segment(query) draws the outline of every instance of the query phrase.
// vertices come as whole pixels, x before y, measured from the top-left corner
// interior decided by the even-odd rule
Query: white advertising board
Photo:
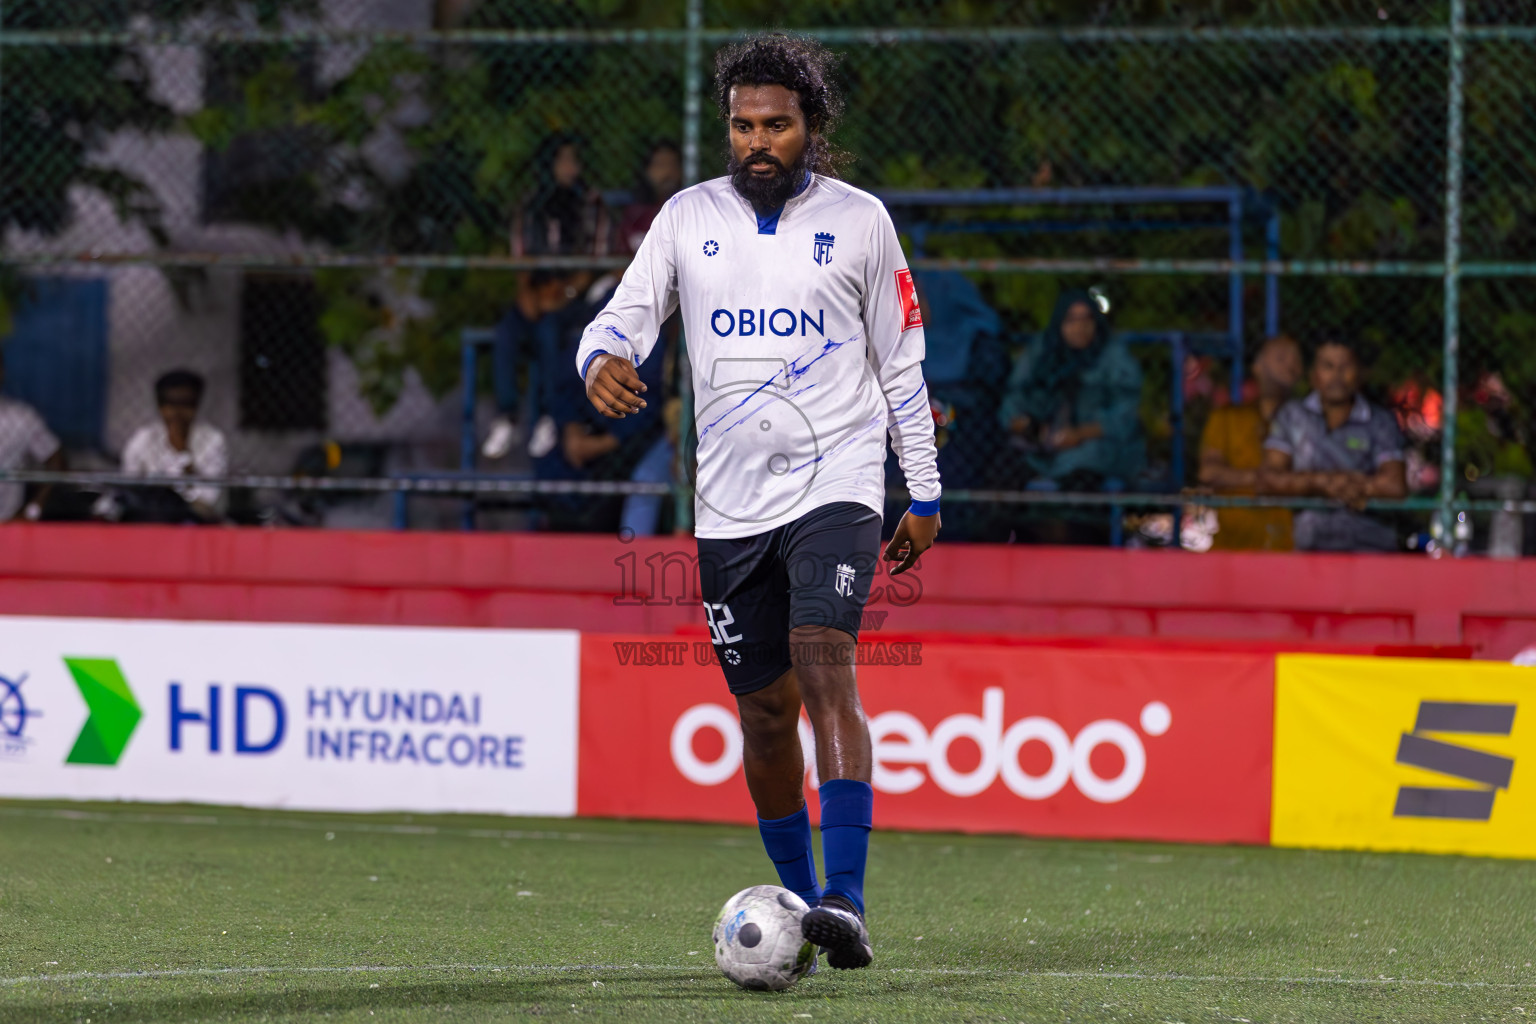
[[[0,617],[0,796],[204,802],[278,808],[573,815],[576,807],[579,635],[576,631],[284,625]]]

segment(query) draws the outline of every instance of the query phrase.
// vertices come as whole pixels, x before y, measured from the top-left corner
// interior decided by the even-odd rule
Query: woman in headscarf
[[[1117,479],[1127,486],[1145,465],[1145,445],[1139,418],[1142,378],[1140,367],[1124,345],[1111,339],[1108,320],[1095,298],[1086,291],[1070,290],[1060,295],[1047,330],[1027,347],[1015,364],[998,415],[1013,447],[1023,449],[1029,470],[1070,490],[1097,489],[1107,479]]]

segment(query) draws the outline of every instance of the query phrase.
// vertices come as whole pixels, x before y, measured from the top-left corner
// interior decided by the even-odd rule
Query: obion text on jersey
[[[711,313],[711,327],[718,336],[725,337],[735,335],[744,337],[770,335],[788,337],[797,334],[804,338],[813,327],[815,336],[824,336],[824,310],[818,310],[814,317],[803,308],[797,311],[781,307],[769,311],[764,308],[731,310],[720,308]]]

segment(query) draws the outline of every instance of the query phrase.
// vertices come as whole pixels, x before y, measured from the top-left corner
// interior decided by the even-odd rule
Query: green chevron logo
[[[64,660],[88,708],[89,715],[66,760],[67,764],[116,765],[142,716],[142,711],[115,660],[104,658],[66,658]]]

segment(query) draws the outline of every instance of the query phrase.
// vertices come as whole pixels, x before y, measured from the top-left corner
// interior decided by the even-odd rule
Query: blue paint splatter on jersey
[[[791,468],[790,472],[794,473],[814,466],[845,449],[856,440],[864,436],[872,429],[881,425],[883,417],[874,417],[860,426],[853,429],[839,441],[820,454],[798,465]]]
[[[915,419],[919,419],[925,414],[931,416],[932,412],[926,404],[914,408],[905,414],[896,418],[896,423],[904,423]]]
[[[925,381],[910,397],[891,410],[893,413],[898,412],[924,392],[926,385]]]
[[[623,332],[610,324],[600,324],[602,330],[613,338],[627,346],[629,344],[629,340]]]
[[[723,412],[714,420],[700,429],[698,437],[701,443],[712,429],[757,397],[763,390],[775,384],[782,375],[785,386],[789,386],[804,376],[815,363],[844,345],[857,340],[860,336],[856,334],[846,341],[835,341],[825,338],[821,349],[801,367],[800,360],[812,354],[807,352],[790,361],[786,367],[755,388],[736,404]],[[721,431],[722,435],[748,419],[763,407],[759,406],[733,422]]]
[[[815,465],[838,452],[876,427],[880,426],[885,418],[877,416],[856,428],[826,451],[803,463],[791,468],[790,473],[798,472]],[[925,392],[926,382],[915,392],[887,414],[894,425],[922,418],[923,414],[931,414],[926,403],[915,407],[900,417],[894,415]]]
[[[722,436],[740,424],[752,418],[759,413],[767,409],[772,402],[778,400],[776,396],[771,395],[766,397],[762,404],[748,411],[720,432]],[[785,396],[783,400],[790,400],[803,394],[817,386],[817,383],[811,383]]]
[[[817,362],[831,352],[845,345],[858,340],[860,335],[856,334],[844,341],[834,341],[825,338],[821,351],[803,367],[798,366],[799,357],[791,361],[785,371],[786,375],[786,385],[801,377]]]

